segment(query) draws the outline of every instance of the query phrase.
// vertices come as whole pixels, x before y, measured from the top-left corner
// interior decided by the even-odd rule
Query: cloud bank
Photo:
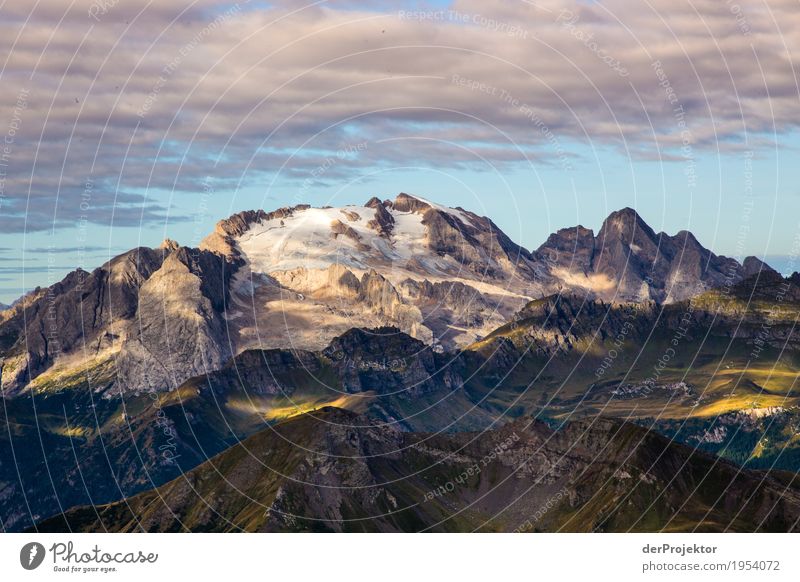
[[[211,182],[217,190],[308,180],[309,175],[335,183],[374,168],[421,165],[451,168],[547,164],[571,172],[577,151],[591,147],[612,148],[633,159],[684,161],[701,152],[752,150],[772,146],[775,135],[795,130],[800,118],[800,94],[796,64],[800,37],[800,14],[794,1],[656,0],[633,4],[619,0],[598,3],[459,0],[447,8],[405,9],[402,3],[317,2],[303,7],[296,2],[219,4],[210,2],[156,3],[143,0],[84,0],[40,4],[11,0],[0,9],[3,96],[0,132],[0,227],[8,232],[56,229],[90,223],[135,226],[161,221],[191,219],[172,213],[172,196],[197,195]],[[338,161],[318,171],[332,157]]]

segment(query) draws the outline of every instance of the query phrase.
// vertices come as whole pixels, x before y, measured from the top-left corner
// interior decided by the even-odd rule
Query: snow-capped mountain
[[[461,209],[449,209],[403,193],[393,201],[372,199],[364,205],[335,208],[313,208],[303,205],[271,212],[244,213],[219,223],[214,233],[201,244],[201,248],[222,253],[239,266],[233,280],[227,320],[239,329],[241,344],[322,348],[334,337],[350,328],[389,323],[424,341],[443,344],[447,348],[470,343],[503,322],[537,292],[530,253],[509,240],[491,221]]]

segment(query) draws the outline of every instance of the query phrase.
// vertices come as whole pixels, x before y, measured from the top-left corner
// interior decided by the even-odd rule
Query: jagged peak
[[[363,207],[375,210],[375,214],[373,227],[387,235],[391,233],[394,221],[389,211],[423,214],[432,210],[456,217],[463,222],[478,218],[471,213],[461,208],[451,208],[437,204],[419,196],[401,192],[392,200],[381,201],[376,195],[370,198]],[[201,247],[219,246],[217,239],[221,237],[226,238],[236,238],[248,231],[254,224],[258,224],[278,218],[288,218],[299,212],[315,208],[308,204],[300,204],[292,206],[282,207],[268,212],[262,209],[241,211],[217,222],[214,232],[201,242]],[[345,205],[340,207],[325,206],[320,209],[339,208],[343,211],[354,206]]]
[[[594,233],[592,229],[584,227],[584,226],[579,224],[578,226],[567,228],[561,229],[556,232],[560,233],[568,231],[575,232],[579,236],[593,236]]]
[[[633,219],[642,220],[639,214],[634,208],[626,206],[618,210],[611,212],[607,218],[607,219],[611,219],[619,217],[624,217]]]
[[[229,236],[238,236],[247,230],[254,223],[290,216],[296,212],[306,210],[312,207],[308,204],[299,204],[293,206],[281,207],[275,210],[268,212],[261,209],[257,210],[248,210],[239,212],[232,215],[225,219],[219,221],[216,226],[218,230],[222,231]]]
[[[158,248],[165,251],[170,252],[174,251],[180,248],[180,246],[178,242],[174,240],[169,238],[165,238]]]
[[[395,210],[402,212],[412,212],[423,213],[435,207],[433,204],[426,200],[417,196],[416,196],[402,192],[397,195],[392,206]]]
[[[387,205],[382,203],[378,198],[374,197],[367,202],[366,207],[371,208],[375,210],[374,218],[368,222],[368,226],[379,232],[384,238],[389,238],[392,233],[395,221],[393,216],[387,209]]]
[[[414,340],[395,326],[387,325],[371,328],[352,328],[331,340],[331,344],[349,338],[354,338],[363,339],[367,341],[376,337],[387,336],[391,337],[398,336],[403,336]]]
[[[201,241],[199,248],[228,256],[236,254],[232,244],[232,239],[245,233],[255,224],[275,218],[284,218],[297,212],[311,208],[307,203],[288,207],[282,207],[270,212],[262,210],[247,210],[239,212],[217,222],[214,231]]]
[[[371,328],[352,328],[332,339],[322,353],[335,361],[341,361],[343,355],[351,357],[357,355],[366,356],[370,355],[388,358],[405,355],[418,354],[425,349],[425,344],[404,332],[396,326],[388,325]]]
[[[647,224],[645,222],[635,209],[629,207],[625,207],[618,210],[611,212],[605,220],[603,224],[614,223],[628,224],[637,223]]]
[[[634,236],[639,233],[643,234],[651,239],[655,239],[657,236],[653,230],[633,208],[627,207],[622,208],[622,209],[612,212],[604,221],[598,234],[598,238],[604,238],[613,233],[617,235],[625,234]]]

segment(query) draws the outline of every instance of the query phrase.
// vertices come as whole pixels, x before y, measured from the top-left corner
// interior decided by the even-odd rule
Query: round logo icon
[[[45,557],[45,549],[43,545],[37,542],[30,542],[23,546],[20,552],[20,562],[23,568],[27,570],[33,570],[41,565]]]

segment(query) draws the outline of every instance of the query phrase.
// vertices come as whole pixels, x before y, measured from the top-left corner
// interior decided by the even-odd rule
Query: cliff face
[[[66,278],[47,289],[38,289],[5,313],[4,321],[0,322],[3,352],[2,385],[6,394],[13,394],[54,364],[60,356],[80,350],[92,355],[112,350],[123,332],[124,322],[130,321],[136,313],[139,291],[148,278],[162,266],[165,253],[158,249],[138,248],[117,257],[91,273],[79,270],[69,274]]]
[[[118,372],[114,383],[117,390],[166,390],[203,371],[219,367],[231,354],[223,317],[230,279],[237,266],[220,255],[181,247],[171,240],[158,249],[138,248],[115,258],[91,273],[78,270],[48,289],[35,292],[32,298],[18,303],[0,324],[5,345],[2,380],[5,394],[15,394],[32,382],[58,389],[75,368],[89,368],[112,360]]]
[[[120,390],[160,390],[175,388],[187,379],[219,368],[233,354],[222,314],[225,306],[225,293],[231,276],[222,257],[206,251],[193,252],[184,248],[177,248],[166,257],[160,269],[155,272],[141,285],[135,319],[131,323],[128,337],[117,359]]]

